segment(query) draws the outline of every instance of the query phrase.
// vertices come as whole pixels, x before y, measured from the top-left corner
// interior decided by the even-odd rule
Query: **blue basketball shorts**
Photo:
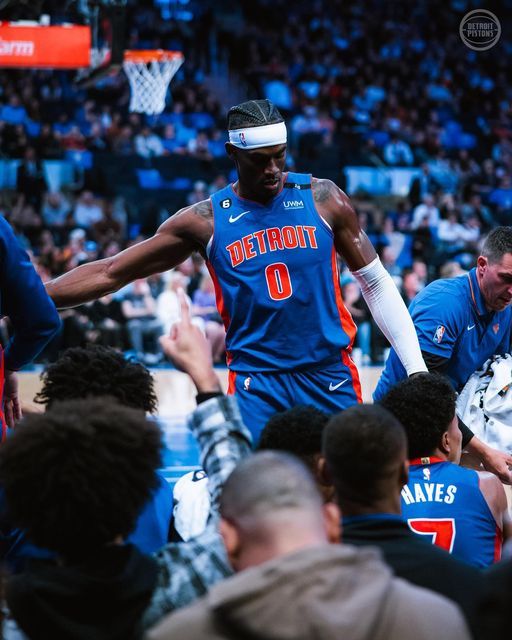
[[[233,394],[237,397],[243,421],[251,432],[254,446],[259,440],[261,432],[269,419],[276,413],[285,411],[297,405],[311,405],[329,414],[337,413],[357,403],[362,402],[361,389],[357,368],[346,352],[343,352],[343,360],[318,368],[289,372],[238,372],[230,371],[228,394]]]

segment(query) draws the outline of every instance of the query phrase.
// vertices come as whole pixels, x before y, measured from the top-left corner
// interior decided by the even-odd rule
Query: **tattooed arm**
[[[203,253],[213,231],[213,214],[210,200],[206,200],[178,212],[161,225],[154,236],[128,248],[113,257],[84,264],[46,284],[47,292],[58,308],[72,307],[96,299],[119,289],[133,280],[171,269],[187,258],[193,251],[197,250]]]
[[[348,197],[336,184],[329,180],[313,178],[312,191],[317,210],[333,230],[336,249],[352,271],[360,269],[375,260],[376,254],[373,246],[365,233],[361,229],[355,212]]]

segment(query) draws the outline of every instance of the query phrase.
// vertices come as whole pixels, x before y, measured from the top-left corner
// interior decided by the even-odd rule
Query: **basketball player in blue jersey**
[[[76,305],[114,291],[131,281],[175,267],[194,251],[202,252],[215,283],[218,306],[225,323],[231,393],[237,393],[243,418],[256,439],[270,416],[298,404],[312,404],[332,414],[361,400],[361,389],[357,370],[350,356],[356,328],[342,302],[337,259],[340,254],[357,279],[375,319],[395,349],[408,375],[426,370],[411,319],[392,280],[382,266],[370,241],[362,230],[348,198],[334,183],[302,174],[284,173],[287,135],[284,120],[269,100],[256,100],[233,107],[228,114],[229,141],[225,148],[237,167],[238,181],[202,202],[181,210],[160,227],[154,236],[110,258],[83,265],[46,285],[58,308]]]
[[[412,530],[468,563],[480,567],[486,567],[500,559],[504,525],[509,529],[507,502],[503,486],[496,476],[485,471],[479,472],[458,466],[461,455],[462,434],[459,430],[455,411],[456,395],[448,380],[438,374],[425,373],[402,381],[383,397],[380,403],[401,422],[406,432],[409,450],[409,478],[402,490],[402,515]]]

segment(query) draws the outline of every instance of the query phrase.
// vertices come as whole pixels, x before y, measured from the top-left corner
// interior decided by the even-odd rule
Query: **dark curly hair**
[[[262,432],[257,450],[277,450],[293,454],[300,458],[313,470],[317,467],[315,457],[322,452],[322,437],[324,429],[329,419],[328,415],[312,406],[306,405],[299,405],[291,409],[275,414],[267,423]]]
[[[57,403],[45,413],[28,415],[0,450],[0,482],[3,486],[9,515],[12,522],[26,531],[30,540],[40,547],[52,550],[69,559],[88,553],[120,536],[126,537],[132,530],[142,507],[158,484],[156,470],[161,464],[161,434],[156,422],[146,418],[142,411],[126,408],[108,397]]]
[[[394,387],[381,399],[380,404],[396,417],[404,427],[408,439],[409,459],[431,455],[439,444],[442,436],[455,416],[456,394],[448,380],[441,375],[432,373],[421,373],[400,382]]]
[[[283,117],[273,103],[267,99],[262,100],[251,100],[232,107],[228,110],[227,121],[228,130],[253,127],[278,123],[283,122]]]
[[[152,375],[143,365],[126,360],[122,354],[111,348],[97,345],[89,345],[85,347],[75,347],[65,350],[56,362],[49,365],[41,375],[42,388],[35,398],[35,402],[43,404],[48,408],[58,401],[90,397],[109,396],[118,400],[122,405],[152,413],[157,410],[157,399]]]

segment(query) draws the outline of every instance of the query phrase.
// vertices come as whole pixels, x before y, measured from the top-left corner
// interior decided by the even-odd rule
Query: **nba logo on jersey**
[[[429,481],[430,481],[430,477],[431,473],[429,468],[424,468],[423,471],[424,480]]]
[[[497,334],[499,330],[500,326],[499,323],[497,323],[493,325],[493,330],[495,334]]]
[[[247,377],[244,381],[244,390],[247,391],[249,390],[250,385],[251,381],[251,377]]]
[[[240,142],[244,147],[247,146],[247,143],[245,139],[245,136],[243,132],[240,132],[239,135]]]
[[[445,327],[441,325],[439,325],[436,329],[433,339],[434,342],[441,343],[442,340],[445,332]]]

